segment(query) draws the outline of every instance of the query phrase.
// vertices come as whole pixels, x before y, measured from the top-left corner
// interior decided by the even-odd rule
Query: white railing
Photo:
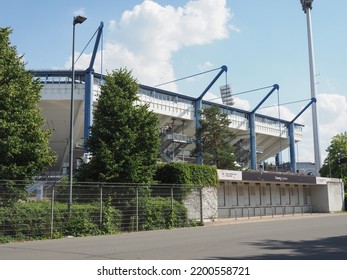
[[[149,91],[141,89],[140,92],[138,104],[148,104],[150,110],[157,114],[166,115],[182,119],[191,120],[195,120],[195,105],[193,100],[160,92]],[[288,131],[285,124],[274,121],[264,118],[257,117],[255,124],[256,132],[259,133],[277,137],[288,138]],[[41,91],[43,100],[63,100],[70,99],[71,88],[71,84],[62,82],[60,83],[46,83]],[[230,128],[247,131],[249,130],[249,122],[247,114],[234,111],[228,111],[228,117],[231,122]],[[84,97],[85,85],[81,83],[82,84],[75,84],[75,100],[83,100]],[[301,126],[295,126],[295,140],[300,141],[303,139]],[[100,93],[100,86],[94,84],[93,89],[93,95],[95,103]]]

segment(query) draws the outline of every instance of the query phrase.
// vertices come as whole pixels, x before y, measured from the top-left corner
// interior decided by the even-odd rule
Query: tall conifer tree
[[[12,32],[10,28],[0,28],[0,180],[6,180],[6,184],[4,181],[0,182],[0,203],[11,201],[25,197],[25,185],[22,183],[29,183],[34,175],[38,175],[50,166],[54,164],[56,158],[48,144],[52,132],[48,130],[42,130],[45,121],[42,117],[39,107],[41,85],[38,81],[34,80],[32,75],[25,70],[25,66],[21,57],[17,53],[16,47],[10,45],[10,41],[9,37]],[[20,185],[17,181],[21,181]]]
[[[236,160],[234,153],[235,149],[230,142],[235,138],[235,134],[227,128],[231,122],[226,114],[220,111],[219,107],[215,106],[205,107],[201,112],[200,126],[197,132],[197,136],[200,137],[200,141],[197,141],[195,150],[193,150],[193,154],[196,154],[198,150],[202,155],[204,165],[214,165],[220,169],[238,169],[235,164]]]
[[[104,85],[101,88],[101,92],[96,109],[94,113],[94,119],[90,137],[87,141],[87,146],[92,156],[91,161],[87,164],[82,165],[79,175],[79,180],[110,182],[147,183],[151,181],[155,170],[155,166],[158,154],[159,142],[158,120],[156,115],[148,110],[148,105],[138,105],[138,98],[139,86],[136,80],[132,76],[131,72],[126,69],[119,69],[106,76]]]

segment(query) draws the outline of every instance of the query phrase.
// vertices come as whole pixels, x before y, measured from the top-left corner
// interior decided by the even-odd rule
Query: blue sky
[[[307,103],[311,96],[310,90],[306,19],[299,0],[188,0],[162,1],[120,0],[86,1],[72,0],[49,1],[45,0],[27,1],[14,0],[8,1],[2,0],[0,12],[0,27],[10,26],[13,30],[11,42],[24,57],[27,69],[58,69],[71,68],[72,30],[72,17],[80,13],[88,18],[86,22],[76,26],[76,51],[81,52],[101,22],[105,23],[103,41],[103,61],[101,70],[100,55],[96,60],[95,69],[104,73],[120,67],[126,67],[132,70],[139,82],[151,86],[226,65],[228,69],[227,79],[235,93],[275,84],[280,86],[280,103],[300,102],[281,106],[280,117],[290,121]],[[313,38],[315,55],[320,142],[322,161],[326,155],[325,151],[334,135],[346,131],[347,107],[347,34],[347,2],[343,0],[334,1],[335,6],[331,5],[331,1],[314,0],[312,13]],[[199,95],[218,72],[214,72],[194,78],[168,85],[163,88],[194,96]],[[312,139],[311,110],[307,110],[298,121],[305,125],[304,141],[298,145],[299,161],[314,161]],[[249,110],[259,103],[267,90],[237,96],[235,107]],[[278,117],[277,98],[276,94],[267,101],[259,112]],[[87,68],[94,41],[78,61],[76,68]],[[218,86],[225,83],[224,75],[205,98],[214,98],[219,95]]]

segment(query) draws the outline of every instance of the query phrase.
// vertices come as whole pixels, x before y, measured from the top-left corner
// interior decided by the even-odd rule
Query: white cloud
[[[213,92],[208,91],[203,98],[204,100],[209,101],[220,104],[223,104],[222,101],[221,97],[216,95],[217,94],[211,93]]]
[[[322,93],[324,94],[319,94],[317,100],[317,106],[321,109],[323,113],[330,113],[334,114],[339,113],[345,113],[346,109],[346,97],[338,94],[330,94]]]
[[[114,20],[110,20],[109,23],[108,28],[110,32],[114,32],[115,31],[117,26],[117,22]]]
[[[280,105],[279,107],[276,105],[262,109],[261,108],[256,112],[258,113],[276,118],[287,121],[291,121],[295,116],[295,114],[285,107]],[[296,122],[299,122],[300,124],[300,119]]]
[[[242,99],[235,97],[234,96],[235,104],[234,103],[233,107],[244,110],[249,111],[251,110],[251,106],[248,100]]]
[[[216,40],[226,39],[229,35],[230,26],[229,22],[231,15],[226,0],[191,0],[184,6],[176,8],[170,5],[162,6],[154,1],[146,0],[132,9],[124,12],[118,22],[111,20],[108,27],[110,36],[104,44],[103,60],[104,64],[103,68],[109,71],[122,67],[125,67],[133,71],[139,82],[148,85],[154,85],[173,80],[175,80],[174,70],[172,60],[172,55],[183,47],[208,44]],[[88,67],[90,55],[84,54],[79,60],[76,68],[84,68]],[[165,88],[174,91],[178,89],[175,84],[171,84]],[[94,69],[100,72],[100,66],[96,63]],[[100,62],[100,52],[96,60]],[[71,62],[67,62],[66,65],[71,65]]]
[[[213,65],[210,61],[206,61],[198,65],[198,69],[201,71],[204,71],[211,70],[212,67],[213,69]]]
[[[325,139],[325,142],[321,143],[321,147],[325,150],[330,144],[332,137],[338,134],[342,133],[346,131],[347,109],[347,100],[345,96],[337,94],[319,94],[317,100],[317,107],[319,122],[319,130],[321,138]]]
[[[229,25],[229,29],[234,31],[238,33],[242,31],[241,30],[235,26],[233,25]]]
[[[345,96],[338,94],[331,94],[323,93],[317,95],[318,128],[319,132],[319,137],[321,158],[322,162],[327,155],[326,150],[334,136],[346,131],[347,109],[347,100]],[[305,127],[303,133],[303,142],[299,146],[300,157],[306,161],[314,162],[313,136],[312,123],[312,113],[310,109],[309,112],[304,114]]]
[[[235,103],[232,107],[234,108],[241,109],[247,111],[251,110],[251,106],[248,100],[237,98],[239,97],[234,97]],[[217,95],[209,91],[209,92],[206,93],[203,99],[207,101],[209,101],[220,104],[223,104],[222,99],[220,95]]]
[[[81,8],[79,9],[74,12],[74,16],[78,16],[78,15],[82,16],[86,16],[85,9],[86,8]]]

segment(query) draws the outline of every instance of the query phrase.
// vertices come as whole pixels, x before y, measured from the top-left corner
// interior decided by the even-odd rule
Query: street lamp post
[[[314,55],[313,46],[312,33],[311,18],[311,14],[312,4],[313,0],[300,0],[304,11],[306,13],[307,21],[308,44],[309,54],[310,78],[311,94],[311,98],[316,98],[316,91],[315,70]],[[319,170],[321,166],[321,159],[319,143],[318,127],[317,112],[316,101],[312,105],[312,120],[313,130],[314,150],[315,164],[316,174],[319,175]]]
[[[73,145],[74,131],[74,92],[75,76],[75,72],[74,68],[75,60],[74,56],[75,48],[75,25],[83,23],[87,18],[79,15],[73,17],[73,30],[72,51],[72,81],[71,88],[70,109],[70,126],[69,147],[69,197],[68,210],[71,215],[72,211],[72,196],[73,174],[73,149],[74,143]]]

